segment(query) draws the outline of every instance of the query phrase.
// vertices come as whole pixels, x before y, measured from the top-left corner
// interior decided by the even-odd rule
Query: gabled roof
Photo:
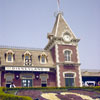
[[[68,33],[72,36],[72,38],[76,39],[76,37],[69,26],[68,25],[63,16],[62,17],[62,13],[58,13],[56,17],[56,20],[51,34],[56,37],[62,37],[63,34],[67,32]]]

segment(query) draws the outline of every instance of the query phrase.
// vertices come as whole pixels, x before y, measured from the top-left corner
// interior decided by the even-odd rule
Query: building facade
[[[100,86],[100,70],[98,69],[82,69],[81,72],[82,76],[82,80],[83,86]]]
[[[56,87],[75,86],[82,86],[82,80],[80,67],[80,63],[78,49],[78,44],[79,40],[72,31],[65,20],[62,14],[60,13],[58,13],[56,17],[56,19],[52,32],[47,35],[49,41],[45,48],[42,50],[38,50],[26,48],[18,48],[12,47],[14,48],[6,47],[0,47],[0,86],[2,86],[9,87],[12,82],[14,83],[16,87]]]

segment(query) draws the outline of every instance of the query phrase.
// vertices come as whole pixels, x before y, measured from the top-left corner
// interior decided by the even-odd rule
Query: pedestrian
[[[16,87],[14,83],[12,81],[10,87],[11,88],[15,88]]]

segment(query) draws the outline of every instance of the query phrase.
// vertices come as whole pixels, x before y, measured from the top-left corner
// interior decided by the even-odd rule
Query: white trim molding
[[[65,51],[70,51],[70,61],[68,61],[64,59],[65,62],[72,62],[72,53],[73,53],[71,49],[64,49],[63,52],[65,58]]]
[[[41,55],[40,53],[40,63],[42,64],[46,64],[47,62],[47,54],[44,52],[43,51]],[[44,57],[44,63],[42,60],[43,58],[41,57]]]
[[[8,54],[9,53],[15,54],[12,50],[8,50],[6,53]]]
[[[58,19],[56,29],[55,36],[57,36],[58,27],[60,16],[61,15],[58,15]]]
[[[68,71],[64,72],[63,73],[64,80],[66,78],[73,78],[74,80],[74,86],[76,86],[76,78],[75,80],[76,76],[76,72]],[[72,77],[65,77],[65,74],[74,74],[74,76]]]
[[[80,61],[78,49],[78,44],[76,47],[77,53],[77,58],[79,64],[80,62]]]
[[[57,64],[59,61],[59,57],[58,53],[59,55],[58,50],[58,45],[56,43],[55,48],[56,56],[56,60]]]
[[[57,81],[57,87],[60,87],[60,72],[59,65],[56,65],[57,75],[56,73]],[[56,57],[56,63],[59,63],[59,56],[58,49],[58,45],[56,43],[55,47]]]
[[[66,74],[71,73],[69,74],[74,74],[74,77],[73,78],[77,77],[76,76],[76,72],[68,71],[64,72],[63,73],[63,77],[66,78],[65,75]]]
[[[11,63],[13,63],[14,59],[14,57],[13,57],[15,53],[11,50],[8,50],[6,53],[6,62]],[[11,56],[11,60],[9,62],[8,57]]]
[[[82,87],[82,78],[80,66],[78,66],[79,78],[80,83],[80,87]],[[76,47],[77,53],[77,58],[79,64],[80,62],[80,61],[78,49],[78,44]]]
[[[27,51],[23,54],[26,55],[30,55],[32,54],[28,51]]]
[[[59,65],[56,66],[57,70],[57,87],[61,87],[60,82],[60,71],[59,73],[60,69],[59,71]]]
[[[80,87],[82,87],[82,78],[80,66],[78,66],[79,75]]]
[[[73,53],[71,49],[65,49],[64,48],[63,53],[66,51],[70,51],[72,55],[72,53]]]

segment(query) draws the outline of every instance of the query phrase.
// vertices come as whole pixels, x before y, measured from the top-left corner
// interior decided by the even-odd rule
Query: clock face
[[[63,36],[63,39],[68,42],[72,39],[71,38],[70,35],[66,34]]]

